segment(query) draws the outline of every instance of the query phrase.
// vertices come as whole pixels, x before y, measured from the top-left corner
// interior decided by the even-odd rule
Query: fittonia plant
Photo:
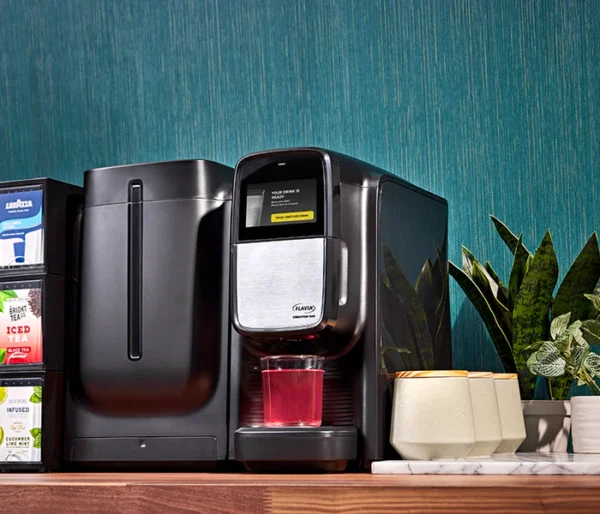
[[[559,269],[550,231],[546,233],[535,253],[531,253],[522,243],[522,234],[517,237],[500,220],[491,216],[497,231],[514,256],[507,287],[500,279],[489,262],[481,264],[466,247],[462,248],[462,269],[450,262],[449,270],[480,315],[494,344],[506,372],[518,372],[523,399],[532,399],[536,381],[527,364],[533,346],[539,341],[547,341],[550,336],[551,322],[560,316],[569,313],[571,322],[586,320],[591,317],[590,304],[584,295],[593,293],[600,280],[600,254],[597,235],[593,233],[569,270],[553,297],[558,280]],[[549,378],[551,396],[556,399],[566,399],[572,380],[571,376],[563,375]],[[582,338],[591,337],[583,333]]]
[[[584,296],[591,301],[596,315],[594,319],[582,321],[578,320],[570,324],[571,313],[559,316],[552,321],[550,329],[550,340],[537,342],[534,346],[535,351],[529,358],[527,364],[532,374],[546,377],[550,379],[558,377],[565,377],[569,380],[576,379],[579,386],[585,385],[595,394],[600,394],[600,388],[594,379],[600,377],[600,356],[591,350],[590,343],[600,345],[600,294]]]

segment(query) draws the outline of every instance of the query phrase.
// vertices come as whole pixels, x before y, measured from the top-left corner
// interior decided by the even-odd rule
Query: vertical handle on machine
[[[340,245],[340,288],[339,305],[342,306],[347,303],[348,289],[348,248],[345,242],[341,240]]]
[[[142,314],[141,310],[142,288],[142,260],[143,206],[143,189],[141,181],[135,180],[129,183],[128,206],[128,356],[130,360],[139,360],[142,355]]]

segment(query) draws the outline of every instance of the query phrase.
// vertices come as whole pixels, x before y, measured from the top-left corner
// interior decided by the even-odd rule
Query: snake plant
[[[559,275],[559,268],[550,231],[546,232],[537,250],[533,254],[523,245],[522,234],[517,236],[501,221],[491,216],[497,232],[513,254],[513,262],[506,286],[488,262],[481,264],[464,245],[462,251],[462,269],[450,262],[449,267],[450,274],[456,280],[480,315],[494,344],[505,371],[518,373],[522,397],[529,400],[534,396],[535,378],[527,365],[532,346],[539,341],[549,340],[551,321],[569,312],[571,321],[588,319],[592,310],[584,295],[593,293],[599,285],[600,273],[600,253],[596,232],[591,236],[577,257],[554,295]],[[552,398],[563,399],[567,396],[572,380],[568,375],[548,379]]]
[[[446,263],[447,241],[445,237],[441,248],[435,248],[435,260],[426,259],[421,269],[414,286],[406,277],[399,262],[388,246],[383,245],[382,249],[384,265],[380,278],[380,286],[382,316],[380,360],[382,370],[386,373],[391,370],[423,370],[434,369],[444,357],[444,350],[449,344],[448,335],[450,331],[448,280],[448,273]]]

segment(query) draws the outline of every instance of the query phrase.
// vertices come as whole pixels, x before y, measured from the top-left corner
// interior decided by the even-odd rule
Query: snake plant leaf
[[[464,245],[462,248],[463,266],[463,270],[474,279],[475,267],[477,267],[478,275],[486,290],[490,288],[494,299],[494,303],[499,302],[504,306],[508,305],[504,297],[505,296],[501,290],[501,285],[500,281],[489,273],[473,255]],[[481,288],[482,284],[478,284]]]
[[[586,320],[582,322],[582,329],[583,335],[589,344],[600,345],[600,323],[593,320]]]
[[[502,282],[490,263],[486,260],[483,266],[486,271],[490,276],[498,285],[502,284]]]
[[[501,221],[491,214],[490,216],[493,222],[498,233],[507,246],[508,246],[512,253],[516,255],[516,251],[518,244],[519,238]],[[523,247],[528,254],[530,253],[524,246]]]
[[[585,319],[589,316],[590,305],[584,294],[593,292],[594,288],[600,277],[600,252],[596,233],[594,232],[585,245],[575,260],[562,282],[555,297],[552,307],[552,317],[555,318],[567,312],[572,312],[572,319]]]
[[[417,351],[419,344],[413,331],[413,327],[409,323],[408,317],[400,300],[392,290],[388,280],[383,279],[380,281],[381,309],[383,321],[382,340],[383,346],[389,346],[393,345],[407,348],[411,353],[397,357],[400,359],[398,370],[409,370],[422,369],[423,364],[420,360],[419,355]],[[393,357],[389,358],[393,360],[397,360]]]
[[[432,271],[434,274],[434,280],[439,279],[440,283],[447,284],[447,269],[445,265],[447,265],[447,231],[445,231],[444,238],[440,249],[436,245],[434,246],[436,255],[436,258],[434,262],[432,267]]]
[[[476,260],[473,263],[473,273],[477,273],[480,278],[486,285],[487,289],[491,290],[493,296],[496,302],[497,300],[498,302],[499,285],[487,272],[483,266]]]
[[[463,246],[462,249],[463,269],[473,280],[484,294],[508,338],[511,331],[512,319],[512,315],[507,308],[507,298],[501,288],[499,281],[494,279],[468,249]]]
[[[429,330],[428,321],[422,305],[416,292],[404,275],[399,264],[388,247],[384,245],[383,247],[385,271],[392,291],[400,301],[404,311],[407,315],[408,320],[418,345],[417,350],[425,367],[422,369],[430,369],[433,365],[433,347]]]
[[[587,300],[591,301],[593,307],[595,311],[600,311],[600,295],[592,294],[584,294],[584,296]],[[597,313],[593,313],[593,317],[597,317]]]
[[[533,255],[529,254],[527,258],[526,267],[525,269],[527,274],[527,271],[529,271],[530,266],[533,259]]]
[[[440,309],[436,312],[437,328],[433,343],[435,352],[434,357],[435,361],[434,362],[435,369],[438,369],[446,363],[452,358],[451,353],[451,346],[448,340],[448,335],[451,331],[451,322],[449,312],[450,299],[449,298],[448,287],[443,295],[443,303],[440,304]]]
[[[424,264],[418,277],[415,285],[415,289],[417,292],[421,289],[425,289],[433,283],[432,270],[432,264],[429,258],[427,258]]]
[[[432,270],[431,260],[427,259],[424,264],[418,277],[415,288],[418,297],[426,317],[431,340],[434,343],[439,321],[436,317],[436,308],[438,307],[439,297],[443,288],[443,284],[440,284]]]
[[[451,324],[449,312],[449,306],[450,302],[449,293],[449,283],[447,257],[447,232],[445,232],[441,248],[435,246],[436,258],[432,267],[433,283],[438,301],[434,314],[433,319],[428,318],[430,327],[433,325],[435,329],[435,333],[431,331],[432,335],[434,351],[434,366],[437,368],[444,365],[452,357],[447,353],[452,351],[449,343],[447,334],[451,333]]]
[[[388,374],[388,367],[386,363],[386,356],[396,354],[409,354],[410,352],[408,349],[394,346],[395,345],[389,345],[385,346],[382,346],[380,352],[380,363],[381,369],[384,373]],[[402,366],[397,366],[399,364],[393,363],[391,367],[394,371],[396,370],[400,370]]]
[[[550,334],[552,339],[555,340],[559,336],[563,334],[568,327],[571,316],[570,312],[556,317],[552,322],[550,328]]]
[[[443,288],[440,296],[440,300],[435,312],[434,321],[437,328],[433,339],[435,363],[434,364],[437,369],[449,360],[451,360],[451,346],[448,340],[448,335],[451,331],[451,323],[449,309],[450,304],[449,289],[449,281],[448,272],[446,266],[443,283]],[[434,280],[436,276],[434,273]]]
[[[600,356],[594,353],[590,353],[586,358],[584,362],[584,367],[595,377],[600,376]]]
[[[527,269],[526,263],[530,255],[526,249],[522,244],[522,234],[518,237],[513,263],[510,274],[508,292],[508,303],[507,307],[512,311],[514,308],[514,303],[521,285],[524,276],[525,276]]]
[[[408,357],[401,354],[410,354],[410,350],[403,349],[407,351],[391,353],[388,349],[391,347],[396,347],[396,343],[390,334],[385,325],[381,326],[381,340],[380,361],[381,371],[385,373],[411,369]]]
[[[493,268],[491,264],[487,261],[484,262],[484,268],[489,275],[493,281],[497,283],[499,288],[499,291],[497,296],[503,305],[508,306],[508,289],[503,283]]]
[[[507,336],[503,331],[493,311],[482,292],[468,275],[456,265],[450,262],[449,267],[450,275],[454,278],[478,312],[483,321],[494,344],[499,357],[506,372],[512,373],[516,372],[516,366],[512,354],[511,345]]]
[[[436,313],[444,309],[445,296],[448,294],[448,279],[447,256],[447,233],[445,233],[441,249],[435,246],[436,258],[432,266],[433,283],[435,287],[435,290],[439,299],[438,304],[436,307]]]
[[[494,290],[489,282],[489,278],[485,273],[482,267],[478,262],[474,262],[473,267],[473,275],[472,279],[482,292],[495,315],[508,340],[512,332],[512,314],[497,298],[494,294],[494,292],[498,293],[498,288]]]
[[[463,245],[461,248],[462,252],[462,267],[464,272],[470,277],[472,277],[472,269],[475,258],[471,252]]]
[[[520,378],[523,394],[527,396],[532,394],[535,384],[533,377],[528,373],[526,348],[537,341],[547,339],[549,328],[549,313],[552,300],[552,294],[558,278],[558,265],[550,231],[547,231],[533,258],[528,271],[524,276],[515,301],[513,312],[513,337],[512,346],[515,362]]]

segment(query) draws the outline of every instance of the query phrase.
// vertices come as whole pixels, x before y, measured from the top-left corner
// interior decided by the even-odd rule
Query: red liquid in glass
[[[322,399],[324,370],[312,369],[286,369],[282,370],[262,370],[264,412],[264,425],[269,426],[320,426],[322,415]]]

